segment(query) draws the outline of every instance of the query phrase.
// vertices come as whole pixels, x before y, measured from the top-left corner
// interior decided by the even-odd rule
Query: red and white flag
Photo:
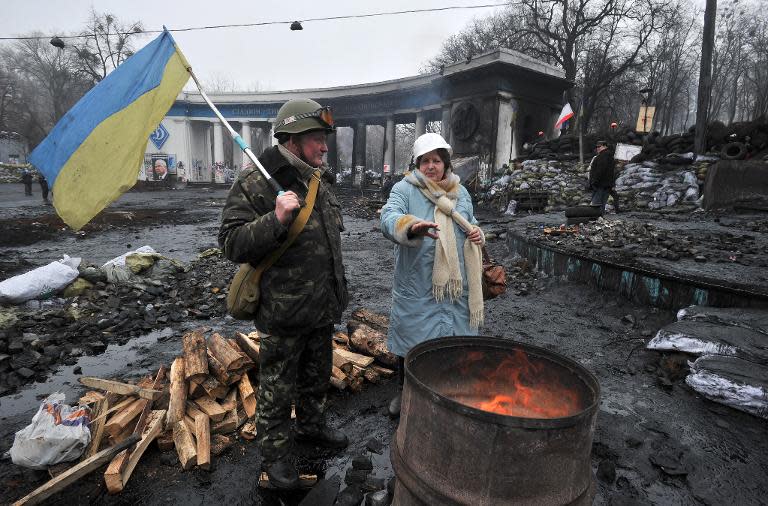
[[[563,123],[573,117],[574,113],[569,103],[566,103],[563,108],[555,124],[555,129],[560,129]]]

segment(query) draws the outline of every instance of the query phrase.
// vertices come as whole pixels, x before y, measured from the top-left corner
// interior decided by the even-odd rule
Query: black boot
[[[392,418],[396,418],[400,416],[402,396],[402,388],[404,384],[405,373],[404,372],[404,357],[398,357],[397,372],[398,370],[398,378],[400,390],[396,395],[390,402],[388,408],[388,413]]]
[[[326,448],[337,449],[346,448],[349,443],[347,436],[341,431],[325,425],[320,428],[315,430],[305,431],[300,429],[296,429],[295,440],[310,443]]]
[[[262,466],[268,477],[270,485],[278,489],[287,490],[295,489],[299,487],[299,476],[295,467],[286,459],[281,459],[271,464]]]

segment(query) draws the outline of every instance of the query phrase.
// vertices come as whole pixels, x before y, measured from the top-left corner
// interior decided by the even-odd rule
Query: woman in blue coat
[[[388,349],[400,358],[399,368],[401,384],[403,380],[403,358],[412,347],[422,342],[442,336],[459,335],[475,335],[483,320],[482,277],[482,259],[481,248],[484,243],[484,236],[475,219],[470,195],[452,171],[450,161],[451,147],[438,133],[428,133],[419,137],[414,144],[413,153],[416,169],[405,174],[404,179],[393,187],[381,216],[381,228],[385,236],[395,243],[394,253],[395,259],[393,296],[388,335]],[[390,404],[389,411],[392,416],[399,415],[401,399],[399,393]]]

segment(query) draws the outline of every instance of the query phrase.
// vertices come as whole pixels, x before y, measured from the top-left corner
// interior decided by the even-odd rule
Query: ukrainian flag
[[[92,89],[58,122],[49,134],[28,158],[45,176],[53,190],[54,206],[64,222],[74,229],[79,230],[103,209],[135,184],[141,167],[149,135],[154,131],[189,78],[189,64],[176,45],[170,33],[165,29],[162,34],[123,63]]]

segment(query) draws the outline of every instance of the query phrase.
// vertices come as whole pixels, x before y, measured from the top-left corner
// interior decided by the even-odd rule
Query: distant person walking
[[[42,198],[45,203],[48,203],[48,198],[49,188],[47,180],[43,174],[38,174],[38,182],[41,188]]]
[[[24,185],[25,191],[25,195],[30,196],[32,195],[32,187],[33,177],[30,171],[27,168],[23,169],[21,179]]]
[[[618,196],[614,188],[615,184],[614,158],[613,153],[609,148],[607,141],[597,141],[596,152],[596,156],[592,158],[589,168],[589,185],[593,192],[591,203],[592,206],[599,206],[601,209],[601,213],[605,213],[605,208],[609,195],[613,198],[614,209],[618,214]]]

